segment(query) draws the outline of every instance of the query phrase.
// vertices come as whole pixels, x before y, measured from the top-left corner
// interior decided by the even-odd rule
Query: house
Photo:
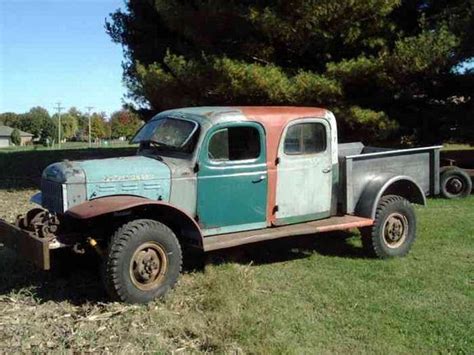
[[[0,148],[2,148],[7,147],[12,145],[11,139],[11,135],[14,129],[14,128],[9,127],[0,125]],[[21,144],[22,146],[32,141],[34,135],[26,132],[20,131]]]

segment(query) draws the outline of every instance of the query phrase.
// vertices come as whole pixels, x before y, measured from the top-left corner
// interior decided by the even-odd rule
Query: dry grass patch
[[[0,247],[0,352],[81,351],[130,353],[146,351],[247,352],[265,353],[272,352],[388,352],[393,353],[438,352],[473,353],[474,295],[474,218],[474,197],[461,201],[429,200],[429,208],[417,209],[420,221],[418,239],[412,252],[407,258],[385,261],[365,259],[356,233],[340,233],[266,243],[210,254],[203,268],[188,271],[181,278],[176,288],[163,300],[158,300],[146,306],[132,306],[107,302],[98,276],[96,259],[80,257],[67,258],[50,273],[40,272],[18,259],[8,251]],[[33,190],[13,191],[0,190],[0,217],[12,220],[30,207],[27,201]]]

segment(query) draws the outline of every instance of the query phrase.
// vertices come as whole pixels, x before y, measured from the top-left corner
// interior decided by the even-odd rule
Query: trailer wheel
[[[470,176],[464,171],[456,167],[452,167],[441,172],[440,181],[440,187],[441,195],[445,198],[449,199],[460,198],[466,197],[470,195],[472,188],[472,182]]]
[[[112,237],[104,263],[103,275],[105,287],[112,299],[129,303],[146,303],[158,297],[162,296],[175,285],[181,271],[182,263],[182,252],[178,241],[174,233],[165,225],[157,221],[145,219],[139,219],[128,223],[119,228]]]
[[[373,226],[361,230],[363,246],[370,256],[381,258],[383,259],[388,258],[405,256],[409,251],[416,237],[416,218],[413,206],[404,197],[393,195],[388,195],[382,197],[377,207]]]

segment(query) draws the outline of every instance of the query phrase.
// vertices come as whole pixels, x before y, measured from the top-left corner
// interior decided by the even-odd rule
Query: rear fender
[[[381,198],[386,195],[397,195],[403,197],[412,203],[423,205],[426,205],[426,199],[425,194],[422,189],[411,177],[398,175],[382,174],[373,179],[366,185],[362,194],[356,206],[355,213],[358,216],[370,218],[374,219],[375,217],[377,206]]]
[[[134,213],[142,218],[149,218],[157,220],[165,224],[171,228],[181,242],[202,249],[203,243],[203,237],[200,229],[196,221],[189,215],[180,209],[165,202],[152,200],[140,197],[120,195],[121,196],[109,196],[88,201],[71,208],[65,214],[77,220],[89,220],[94,218],[108,215],[112,218],[122,216],[130,213]]]

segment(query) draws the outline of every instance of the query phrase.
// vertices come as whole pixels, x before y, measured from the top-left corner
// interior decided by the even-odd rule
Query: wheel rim
[[[446,183],[446,189],[450,194],[454,195],[458,195],[462,192],[464,188],[464,184],[462,180],[460,178],[456,177],[451,177],[453,178],[448,179]]]
[[[407,218],[403,215],[399,213],[391,213],[387,218],[384,224],[383,228],[384,238],[384,242],[388,248],[397,248],[401,246],[407,238],[408,230],[408,222]]]
[[[139,246],[132,257],[130,265],[130,276],[133,284],[138,288],[145,291],[153,289],[161,285],[165,277],[168,267],[168,261],[167,256],[162,246],[155,242],[148,242]]]

